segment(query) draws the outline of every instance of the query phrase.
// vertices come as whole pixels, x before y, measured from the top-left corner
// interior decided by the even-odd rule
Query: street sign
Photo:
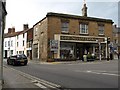
[[[53,51],[55,52],[53,53],[57,53],[58,49],[58,40],[50,40],[50,50]]]

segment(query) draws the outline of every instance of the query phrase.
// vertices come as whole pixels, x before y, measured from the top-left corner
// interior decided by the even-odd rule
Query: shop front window
[[[75,52],[74,49],[75,47],[73,43],[72,45],[69,43],[62,43],[60,49],[60,55],[61,59],[70,59],[74,58],[75,54],[74,56]]]

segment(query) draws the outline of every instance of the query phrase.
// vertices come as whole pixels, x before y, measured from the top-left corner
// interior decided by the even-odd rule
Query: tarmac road
[[[16,66],[6,65],[6,63],[4,62],[7,67],[13,68],[19,71],[21,71],[25,73],[29,74],[38,78],[51,82],[55,84],[61,85],[62,87],[71,88],[113,88],[115,90],[114,88],[118,88],[118,60],[113,60],[111,61],[107,61],[91,62],[83,63],[79,62],[67,63],[51,63],[53,64],[45,63],[37,63],[29,62],[27,66]]]

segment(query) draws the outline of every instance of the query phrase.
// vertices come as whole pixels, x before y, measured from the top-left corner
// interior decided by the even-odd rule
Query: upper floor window
[[[19,39],[19,36],[17,34],[17,39]]]
[[[13,47],[13,39],[11,42],[11,47]]]
[[[88,34],[88,24],[81,23],[80,26],[80,34]]]
[[[24,39],[25,35],[23,32],[23,37]]]
[[[17,43],[17,48],[18,46],[18,41]]]
[[[62,22],[61,27],[61,32],[66,33],[70,32],[69,31],[69,22]]]
[[[5,41],[5,47],[7,47],[7,41]]]
[[[8,41],[8,46],[10,46],[10,41]]]
[[[98,25],[98,29],[99,35],[104,35],[104,25]]]
[[[24,45],[24,40],[23,42],[23,47]]]

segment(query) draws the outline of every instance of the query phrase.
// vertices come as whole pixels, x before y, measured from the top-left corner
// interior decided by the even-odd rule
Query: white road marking
[[[39,83],[35,83],[35,85],[41,88],[48,88],[43,85]]]
[[[119,76],[120,76],[120,75],[111,73],[107,73],[107,71],[101,71],[97,70],[99,71],[96,71],[92,70],[94,71],[90,70],[85,71],[75,70],[75,72],[78,72],[89,73],[97,74],[106,75]],[[116,72],[117,72],[117,71],[116,70]]]

